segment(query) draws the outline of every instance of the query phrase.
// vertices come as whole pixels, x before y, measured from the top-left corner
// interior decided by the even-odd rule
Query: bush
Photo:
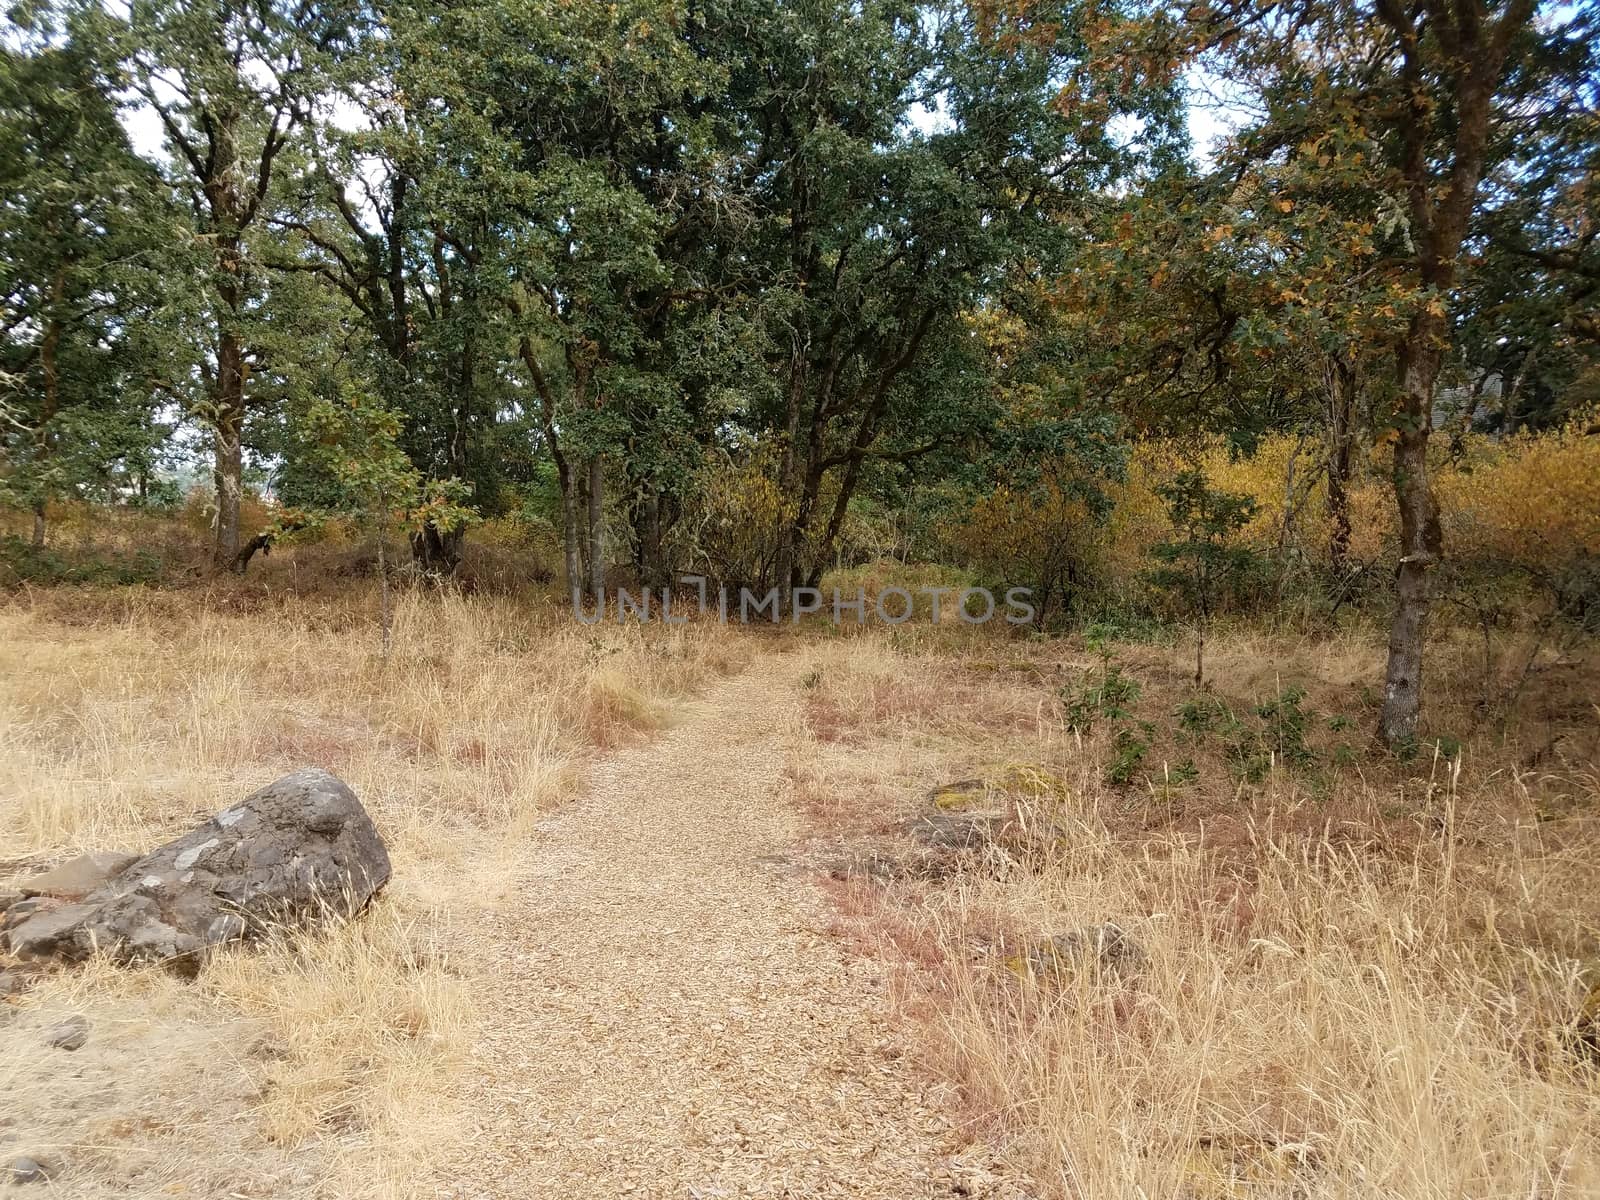
[[[148,550],[95,552],[70,555],[50,547],[35,547],[16,535],[0,535],[0,584],[14,586],[20,583],[43,585],[70,584],[125,585],[156,582],[163,576],[165,565],[160,556]]]
[[[1047,477],[1031,488],[1017,489],[1002,485],[975,503],[964,515],[942,527],[944,541],[995,590],[1013,587],[1031,588],[1039,625],[1080,610],[1085,599],[1099,591],[1103,576],[1099,553],[1103,524],[1079,491]]]

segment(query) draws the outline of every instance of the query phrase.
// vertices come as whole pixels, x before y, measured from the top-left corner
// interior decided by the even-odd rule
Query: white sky
[[[1242,97],[1229,97],[1227,86],[1200,68],[1192,68],[1186,73],[1185,86],[1189,127],[1194,146],[1194,157],[1202,167],[1209,164],[1219,143],[1241,125],[1247,116]],[[151,160],[160,160],[164,154],[164,136],[159,116],[146,105],[136,104],[122,109],[121,119],[136,153]],[[342,99],[335,102],[329,117],[337,127],[348,130],[361,129],[365,119],[358,108]],[[924,133],[938,129],[946,121],[942,114],[918,106],[909,114],[912,125]],[[352,193],[351,200],[360,199]]]

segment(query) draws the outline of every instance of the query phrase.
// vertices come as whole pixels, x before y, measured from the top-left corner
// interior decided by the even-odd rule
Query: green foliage
[[[78,584],[121,586],[159,582],[167,566],[160,556],[151,551],[78,553],[71,554],[46,547],[36,547],[13,535],[0,536],[0,583],[22,582],[39,585]]]
[[[1249,496],[1211,487],[1200,470],[1186,470],[1156,489],[1167,505],[1176,538],[1153,546],[1151,554],[1164,565],[1150,573],[1153,584],[1176,595],[1202,619],[1208,619],[1228,590],[1242,580],[1255,559],[1252,551],[1232,540],[1254,515],[1256,502]]]
[[[1137,680],[1124,675],[1119,667],[1107,664],[1098,680],[1086,681],[1075,691],[1062,688],[1061,698],[1065,706],[1065,724],[1070,731],[1085,734],[1091,732],[1097,720],[1120,721],[1129,717],[1141,691],[1141,686]]]
[[[1255,705],[1251,711],[1254,721],[1243,720],[1223,699],[1207,692],[1188,699],[1176,709],[1178,742],[1196,746],[1218,744],[1231,772],[1242,782],[1261,783],[1274,767],[1303,770],[1314,765],[1319,757],[1305,739],[1318,718],[1303,707],[1306,692],[1296,684],[1283,688],[1277,696]],[[1334,761],[1341,766],[1352,760],[1335,755]]]
[[[402,417],[347,384],[338,398],[324,397],[312,405],[305,419],[319,459],[337,485],[338,508],[382,535],[392,521],[416,532],[429,525],[448,533],[476,519],[476,515],[463,502],[467,495],[467,486],[456,480],[426,479],[399,446]]]
[[[1179,472],[1173,480],[1155,489],[1166,503],[1176,538],[1152,546],[1152,555],[1164,565],[1151,572],[1150,579],[1156,587],[1171,592],[1192,610],[1198,625],[1195,683],[1204,681],[1204,644],[1212,615],[1223,598],[1242,581],[1255,559],[1253,550],[1232,540],[1254,515],[1255,500],[1245,495],[1211,487],[1202,471],[1191,469]]]
[[[1198,743],[1204,740],[1206,736],[1218,733],[1230,733],[1238,728],[1238,721],[1230,707],[1219,698],[1208,693],[1197,696],[1182,703],[1176,713],[1181,736]]]
[[[1305,694],[1303,688],[1292,685],[1283,689],[1278,696],[1257,706],[1255,712],[1262,722],[1261,736],[1278,762],[1294,766],[1302,766],[1311,762],[1314,756],[1305,743],[1305,736],[1310,716],[1301,707]]]
[[[1149,735],[1153,732],[1153,726],[1142,722],[1138,729],[1124,728],[1118,730],[1112,741],[1113,757],[1106,771],[1107,781],[1117,785],[1124,785],[1130,782],[1137,770],[1143,763],[1150,749]]]
[[[104,501],[150,477],[170,426],[158,417],[163,270],[173,259],[164,241],[172,210],[156,172],[131,152],[114,100],[103,88],[97,46],[82,31],[53,28],[47,13],[22,11],[21,19],[39,41],[9,40],[0,50],[0,197],[0,378],[0,502],[35,510],[41,523],[47,502],[72,497]]]

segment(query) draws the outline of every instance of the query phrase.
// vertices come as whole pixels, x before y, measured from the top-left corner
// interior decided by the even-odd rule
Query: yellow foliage
[[[1482,438],[1469,439],[1459,466],[1439,473],[1436,484],[1448,551],[1460,555],[1483,555],[1535,568],[1558,566],[1584,555],[1600,555],[1600,437],[1585,434],[1586,421],[1574,421],[1561,429],[1541,435],[1521,435],[1495,442]]]
[[[960,520],[947,524],[942,531],[948,542],[985,571],[1011,584],[1034,588],[1036,602],[1046,609],[1058,599],[1070,599],[1070,594],[1085,582],[1100,540],[1099,524],[1084,500],[1055,479],[1046,479],[1034,488],[1023,490],[1000,485],[992,494],[979,500]]]
[[[691,564],[695,570],[717,579],[753,581],[765,574],[775,556],[780,525],[793,517],[793,502],[784,497],[778,482],[780,449],[767,442],[740,460],[712,452],[699,470],[695,486],[688,493],[694,500],[673,531],[680,559]]]
[[[1437,435],[1431,467],[1448,556],[1486,557],[1533,568],[1558,567],[1584,555],[1600,555],[1600,438],[1585,432],[1594,418],[1584,416],[1555,431],[1498,439],[1474,434],[1452,440]],[[1252,456],[1232,457],[1220,440],[1202,448],[1197,458],[1211,485],[1250,496],[1258,507],[1239,539],[1264,551],[1276,548],[1284,537],[1286,508],[1293,507],[1288,540],[1314,561],[1328,560],[1331,531],[1321,442],[1284,435],[1265,438]],[[1104,535],[1103,560],[1115,579],[1128,579],[1149,568],[1150,547],[1171,537],[1166,509],[1155,488],[1197,457],[1185,457],[1173,443],[1150,441],[1135,446],[1125,479],[1109,487],[1115,506]],[[1398,526],[1389,471],[1393,439],[1379,438],[1349,483],[1350,559],[1373,563],[1392,551]]]

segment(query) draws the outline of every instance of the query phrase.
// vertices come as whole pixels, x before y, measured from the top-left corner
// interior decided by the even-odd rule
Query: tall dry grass
[[[0,610],[0,881],[86,849],[148,850],[298,765],[321,765],[348,781],[374,816],[393,857],[394,878],[371,911],[341,929],[217,957],[191,987],[154,972],[96,967],[48,976],[19,1001],[17,1020],[0,1026],[11,1147],[64,1163],[76,1196],[162,1193],[381,1196],[414,1195],[424,1165],[467,1127],[448,1099],[450,1074],[463,1068],[474,1017],[471,986],[451,966],[447,915],[459,908],[493,904],[515,886],[519,837],[580,785],[585,756],[669,721],[678,698],[738,662],[740,647],[714,626],[578,627],[557,606],[414,591],[398,601],[392,656],[380,657],[369,586],[347,584],[340,600],[308,599],[255,583],[199,593],[31,591]],[[40,1052],[41,1031],[67,1011],[86,1014],[94,1031],[64,1084],[62,1052]],[[161,1104],[129,1083],[144,1078]]]
[[[928,810],[927,790],[953,779],[990,779],[982,804],[1011,805],[1011,837],[955,871],[857,879],[848,897],[857,937],[907,964],[898,998],[923,1026],[926,1062],[960,1088],[971,1120],[1054,1198],[1571,1197],[1600,1195],[1600,1065],[1573,1041],[1600,951],[1600,901],[1592,891],[1600,812],[1592,739],[1542,772],[1518,766],[1522,750],[1547,738],[1548,696],[1528,730],[1482,730],[1457,759],[1398,763],[1363,749],[1342,768],[1275,769],[1257,785],[1240,785],[1207,748],[1184,747],[1200,764],[1201,780],[1176,799],[1163,793],[1159,760],[1126,788],[1107,783],[1111,731],[1079,736],[1063,728],[1055,690],[1097,666],[1097,655],[1068,643],[900,647],[885,637],[813,650],[807,737],[796,743],[791,773],[826,839],[874,838],[878,864],[908,851],[883,835],[897,821]],[[1323,644],[1241,632],[1218,645],[1218,692],[1243,706],[1299,681],[1323,709],[1361,712],[1366,665],[1381,650],[1349,635]],[[1115,920],[1144,950],[1140,967],[1080,962],[1060,973],[1030,970],[1027,953],[1041,939]],[[1119,662],[1145,685],[1135,715],[1159,724],[1185,695],[1181,647],[1119,647]],[[1462,720],[1471,700],[1449,694],[1449,680],[1471,676],[1447,644],[1437,657],[1438,719]],[[1540,798],[1552,789],[1573,802],[1551,821]]]

